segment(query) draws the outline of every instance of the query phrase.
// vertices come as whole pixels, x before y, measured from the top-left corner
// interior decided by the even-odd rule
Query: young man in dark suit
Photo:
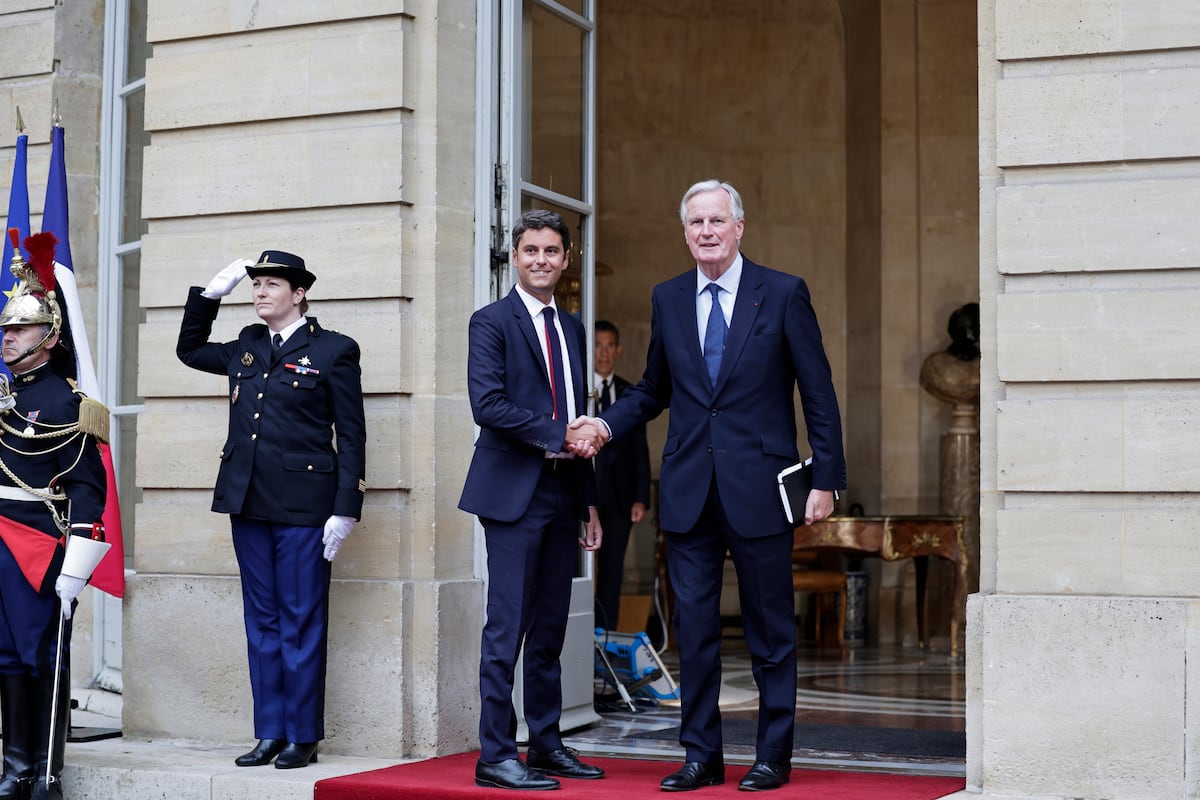
[[[553,290],[569,263],[570,231],[560,215],[544,210],[524,214],[512,229],[512,258],[519,280],[507,296],[473,313],[469,326],[468,388],[474,420],[481,429],[458,507],[479,517],[484,529],[488,558],[487,618],[482,632],[480,678],[480,753],[474,781],[479,786],[522,790],[557,789],[557,777],[591,779],[603,777],[602,769],[584,764],[563,745],[559,725],[562,708],[560,656],[564,642],[578,547],[595,551],[601,543],[591,445],[583,445],[584,457],[577,457],[568,449],[596,436],[589,427],[567,428],[584,407],[586,350],[585,327],[572,315],[559,313]],[[527,760],[520,760],[515,742],[516,720],[512,699],[515,667],[523,646],[524,713],[530,734]]]
[[[776,789],[789,781],[796,694],[796,655],[791,574],[792,527],[787,521],[776,489],[776,474],[799,460],[793,394],[798,387],[813,458],[813,486],[804,511],[805,524],[827,517],[834,508],[835,491],[846,486],[840,413],[817,321],[804,279],[756,265],[738,251],[745,224],[741,198],[731,185],[713,180],[695,184],[685,193],[680,208],[685,240],[697,267],[654,288],[652,298],[652,328],[645,373],[602,418],[616,442],[669,407],[671,412],[660,473],[659,516],[667,541],[668,565],[676,598],[675,623],[679,645],[682,718],[680,741],[686,751],[684,766],[661,781],[664,791],[684,791],[725,781],[719,707],[721,622],[719,605],[726,552],[737,571],[743,626],[760,695],[756,762],[738,787],[747,790]]]
[[[644,519],[650,502],[650,465],[645,426],[602,450],[594,458],[598,492],[598,505],[604,541],[597,555],[596,604],[596,626],[615,631],[618,627],[624,560],[632,526]],[[595,388],[597,392],[597,411],[604,412],[631,384],[614,372],[622,351],[618,327],[605,319],[594,324],[594,344]]]

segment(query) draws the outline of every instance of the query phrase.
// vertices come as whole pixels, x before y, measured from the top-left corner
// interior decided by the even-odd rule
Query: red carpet
[[[481,788],[474,785],[474,768],[478,753],[472,752],[323,780],[315,784],[314,800],[472,800],[487,798],[498,800],[552,800],[556,798],[587,798],[608,800],[646,798],[688,797],[697,800],[760,796],[781,800],[934,800],[963,789],[966,783],[960,778],[935,777],[802,769],[793,770],[790,784],[763,796],[739,791],[736,784],[747,771],[747,766],[727,766],[725,784],[688,793],[663,793],[658,782],[679,765],[673,762],[598,758],[584,759],[607,770],[606,778],[592,781],[562,780],[562,790],[528,792]]]

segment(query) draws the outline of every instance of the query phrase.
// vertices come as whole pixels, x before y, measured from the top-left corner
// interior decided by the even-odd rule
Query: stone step
[[[115,738],[91,742],[72,742],[67,745],[63,782],[66,800],[219,800],[312,800],[314,783],[322,779],[395,765],[404,761],[360,758],[320,753],[318,762],[300,769],[280,770],[273,767],[239,768],[232,761],[249,746],[236,748],[205,746],[192,743],[137,742]]]

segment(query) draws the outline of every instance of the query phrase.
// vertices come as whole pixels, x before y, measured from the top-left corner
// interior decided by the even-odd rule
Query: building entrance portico
[[[651,286],[690,267],[676,221],[679,196],[696,179],[732,181],[747,202],[746,253],[759,262],[804,276],[811,285],[845,418],[850,487],[842,503],[869,516],[938,513],[941,442],[953,410],[921,387],[920,364],[947,346],[946,318],[976,300],[981,318],[979,591],[969,598],[965,645],[968,790],[986,797],[1196,798],[1195,667],[1197,475],[1195,322],[1200,184],[1196,139],[1200,10],[1182,0],[1110,0],[1100,3],[1023,0],[696,0],[526,0],[511,19],[500,0],[374,0],[269,4],[242,0],[17,1],[0,10],[0,84],[28,123],[33,227],[40,219],[51,112],[57,102],[68,132],[73,253],[92,342],[101,342],[121,425],[129,577],[120,622],[85,605],[76,617],[74,681],[113,686],[119,659],[126,740],[244,746],[250,727],[236,570],[224,520],[208,512],[230,395],[227,385],[187,371],[173,355],[183,297],[231,259],[282,246],[336,277],[314,285],[314,314],[362,343],[369,439],[365,515],[334,567],[327,753],[391,759],[462,751],[474,746],[483,571],[474,521],[455,508],[474,435],[465,389],[466,321],[492,290],[498,178],[532,183],[506,213],[535,199],[569,210],[588,244],[578,284],[581,316],[617,322],[631,378],[649,339]],[[537,83],[510,88],[558,101],[534,111],[523,145],[554,169],[508,177],[482,151],[500,81],[496,31],[525,12],[589,21],[573,39],[518,51],[541,66]],[[911,567],[869,565],[869,642],[917,653]],[[647,595],[653,572],[651,523],[636,527],[625,568],[629,593]],[[954,580],[933,562],[928,629],[947,630]],[[249,312],[249,297],[234,293],[217,325],[224,336]],[[950,636],[930,636],[930,654],[948,657]],[[0,174],[10,175],[16,150],[3,141]],[[650,426],[651,452],[662,452],[665,423]],[[567,170],[555,157],[565,148],[581,155]],[[128,134],[122,146],[92,126]]]

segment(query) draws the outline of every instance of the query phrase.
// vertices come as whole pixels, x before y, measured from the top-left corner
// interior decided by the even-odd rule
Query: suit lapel
[[[288,355],[309,345],[309,329],[312,324],[306,321],[306,324],[297,329],[283,344],[278,353],[278,358],[281,360],[285,359]]]
[[[506,297],[516,325],[531,352],[531,356],[538,365],[547,386],[549,386],[550,378],[541,345],[542,325],[531,318],[520,296],[514,287]]]
[[[704,361],[702,347],[698,336],[696,282],[695,269],[681,277],[678,291],[675,296],[676,308],[674,316],[680,327],[679,334],[693,360],[694,373],[701,376],[702,382],[707,386],[707,367]]]
[[[261,329],[261,333],[253,338],[251,342],[252,350],[252,354],[257,362],[261,362],[264,366],[264,371],[269,368],[275,361],[275,351],[271,341],[271,334],[270,330],[267,326],[263,325]]]
[[[722,359],[714,394],[720,391],[735,365],[747,342],[763,298],[762,277],[756,265],[743,257],[742,273],[740,279],[731,322]]]
[[[579,351],[578,343],[579,339],[574,333],[573,324],[565,319],[561,319],[560,323],[563,329],[566,346],[571,369],[571,378],[576,409],[567,410],[573,417],[586,411],[586,393],[584,389],[583,356]],[[562,314],[559,308],[560,316],[570,316]],[[583,405],[583,412],[579,410]]]

